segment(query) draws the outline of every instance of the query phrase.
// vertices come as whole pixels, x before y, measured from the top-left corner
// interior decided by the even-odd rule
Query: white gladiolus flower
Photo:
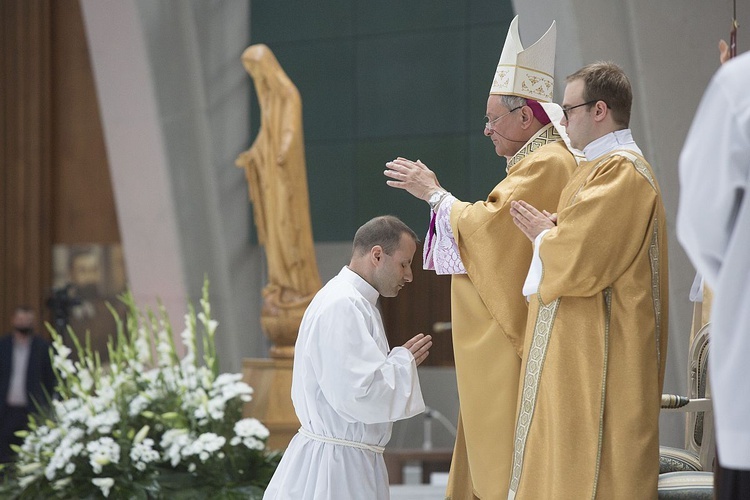
[[[75,368],[72,361],[69,359],[58,357],[57,356],[53,358],[53,366],[58,372],[63,379],[67,378],[71,374],[75,373]]]
[[[56,356],[58,356],[61,358],[68,358],[72,352],[71,349],[62,343],[62,340],[58,341],[55,341],[53,344],[56,352]]]
[[[92,478],[92,482],[95,486],[99,487],[101,491],[105,498],[109,495],[111,489],[114,485],[114,479],[110,478]]]
[[[211,319],[210,321],[204,312],[200,312],[197,316],[198,318],[205,327],[209,335],[213,336],[218,326],[218,321]]]
[[[207,292],[204,288],[201,313],[189,307],[184,330],[180,334],[188,352],[181,360],[174,348],[172,329],[161,307],[158,315],[131,308],[119,336],[109,344],[113,353],[107,366],[100,365],[92,353],[84,348],[73,362],[71,349],[53,332],[53,367],[60,380],[59,399],[52,400],[49,414],[34,420],[20,448],[12,487],[21,497],[61,498],[113,496],[127,498],[139,495],[147,482],[157,488],[169,481],[170,467],[189,472],[197,480],[213,485],[222,478],[207,475],[220,467],[225,468],[240,488],[256,479],[247,467],[226,467],[225,462],[235,464],[274,463],[273,457],[264,453],[268,430],[257,419],[247,418],[238,421],[242,403],[251,399],[254,390],[242,381],[242,374],[217,374],[216,348],[213,337],[219,323],[211,318]],[[133,297],[126,295],[126,303]]]
[[[140,363],[145,364],[149,362],[151,354],[151,346],[148,340],[148,333],[145,328],[141,327],[138,331],[137,337],[135,341],[135,346],[137,359]]]
[[[91,390],[94,384],[94,380],[88,370],[80,370],[77,374],[79,379],[80,385],[82,390],[87,392]]]
[[[205,296],[200,299],[201,308],[206,312],[204,313],[210,315],[211,311],[211,305],[210,303]]]

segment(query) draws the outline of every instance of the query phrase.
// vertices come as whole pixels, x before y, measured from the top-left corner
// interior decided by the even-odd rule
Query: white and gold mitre
[[[555,50],[556,44],[556,26],[554,21],[545,34],[535,43],[527,49],[523,49],[518,32],[518,15],[511,23],[491,88],[490,94],[498,94],[513,95],[536,100],[540,102],[551,102],[553,94]]]

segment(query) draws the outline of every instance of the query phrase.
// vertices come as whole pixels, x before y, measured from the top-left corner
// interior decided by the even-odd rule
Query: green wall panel
[[[303,41],[316,39],[349,37],[353,35],[355,4],[350,0],[329,0],[321,1],[299,0],[256,0],[251,2],[251,37],[253,41],[261,41],[265,43]]]
[[[384,164],[398,155],[422,159],[438,176],[442,184],[460,198],[469,201],[483,199],[504,176],[505,160],[496,156],[491,141],[483,135],[483,120],[489,88],[513,12],[510,0],[470,0],[447,2],[424,0],[343,1],[257,0],[251,4],[251,42],[268,44],[301,93],[313,229],[316,241],[350,241],[357,227],[375,215],[390,213],[400,216],[422,235],[428,215],[426,203],[385,185]],[[252,96],[251,129],[257,132],[258,116],[257,101]]]
[[[308,185],[310,193],[311,216],[313,223],[313,236],[316,241],[340,241],[353,238],[355,226],[355,207],[357,203],[356,188],[356,175],[354,145],[352,141],[313,141],[307,145],[306,150],[308,170]]]
[[[466,2],[450,1],[420,0],[381,0],[377,1],[367,0],[358,0],[356,14],[358,34],[380,34],[398,32],[416,32],[438,28],[453,27],[464,28],[468,11]]]
[[[509,24],[515,15],[513,10],[511,1],[485,0],[469,0],[469,23],[474,24],[504,23]],[[507,27],[502,33],[503,42],[507,32]]]
[[[359,137],[364,138],[453,133],[466,131],[467,87],[466,34],[464,30],[448,30],[384,36],[359,40],[357,48],[357,119]]]
[[[413,197],[405,191],[387,186],[383,173],[386,163],[399,156],[414,160],[419,159],[435,171],[442,185],[458,195],[466,195],[468,186],[467,139],[462,133],[454,135],[404,138],[390,138],[360,142],[356,147],[355,157],[357,173],[356,180],[358,199],[356,205],[357,222],[361,223],[377,215],[388,214],[397,215],[421,235],[425,232],[429,214],[429,210],[426,203]]]
[[[504,157],[498,157],[494,150],[494,146],[490,138],[478,134],[474,134],[469,139],[469,169],[470,173],[469,192],[469,197],[473,200],[486,199],[491,190],[506,176],[506,161]]]

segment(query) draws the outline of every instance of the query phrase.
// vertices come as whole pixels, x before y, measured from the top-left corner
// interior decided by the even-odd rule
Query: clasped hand
[[[555,226],[557,222],[557,214],[551,214],[545,210],[540,212],[536,208],[524,201],[520,200],[518,201],[512,201],[510,211],[513,221],[529,239],[533,242],[540,233]]]
[[[426,359],[429,354],[429,350],[432,345],[432,336],[420,333],[409,340],[402,346],[408,350],[413,354],[417,367]]]

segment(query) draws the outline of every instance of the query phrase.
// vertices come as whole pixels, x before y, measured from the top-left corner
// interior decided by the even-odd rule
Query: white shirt
[[[296,414],[304,430],[315,435],[384,447],[391,437],[392,422],[419,414],[425,409],[413,354],[407,349],[399,346],[389,351],[381,316],[377,308],[378,291],[345,266],[339,274],[327,283],[317,294],[304,314],[295,348],[292,388],[292,398]],[[264,499],[283,499],[380,500],[389,498],[388,478],[382,454],[349,446],[322,442],[297,433],[291,441],[264,495]]]
[[[28,365],[31,348],[31,337],[27,337],[24,341],[17,341],[13,338],[12,364],[11,375],[8,388],[6,402],[9,406],[20,407],[25,407],[29,405],[27,387],[27,381]]]
[[[750,52],[724,64],[714,76],[701,101],[680,157],[680,196],[677,220],[677,236],[697,270],[713,290],[710,372],[717,438],[717,448],[722,466],[734,469],[750,469],[750,203],[748,199],[750,180]]]
[[[642,156],[642,152],[633,139],[630,129],[622,129],[607,134],[593,141],[584,147],[583,152],[587,161],[591,161],[611,152],[617,150],[630,150]]]
[[[586,161],[594,160],[616,150],[630,150],[642,156],[642,152],[633,139],[630,129],[622,129],[607,134],[593,141],[584,147],[583,151]],[[522,294],[528,298],[538,292],[538,288],[541,281],[542,273],[542,264],[539,254],[539,250],[542,240],[549,230],[548,229],[541,232],[534,240],[534,249],[529,271],[523,287]]]

